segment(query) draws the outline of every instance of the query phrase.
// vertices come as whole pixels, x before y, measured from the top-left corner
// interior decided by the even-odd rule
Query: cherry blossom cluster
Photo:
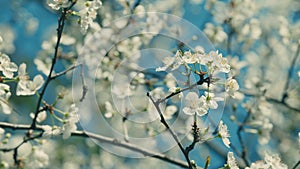
[[[14,57],[16,35],[14,28],[0,24],[0,110],[2,119],[0,123],[0,168],[11,168],[15,166],[21,168],[76,168],[89,165],[93,168],[121,168],[128,163],[124,159],[115,157],[104,151],[95,152],[95,145],[89,140],[82,139],[78,147],[73,145],[73,135],[86,138],[88,133],[92,133],[94,140],[104,138],[106,144],[121,145],[133,152],[147,152],[141,155],[149,156],[151,146],[160,148],[174,141],[186,159],[177,160],[172,153],[166,154],[153,150],[155,158],[163,160],[160,164],[149,159],[134,163],[134,168],[158,168],[167,168],[170,163],[195,169],[201,163],[205,163],[204,168],[210,168],[210,165],[231,169],[283,169],[299,167],[300,135],[297,116],[300,104],[299,72],[300,34],[299,27],[300,23],[296,18],[300,5],[298,1],[287,1],[279,3],[275,0],[260,1],[242,0],[219,1],[215,0],[167,0],[161,1],[141,0],[118,0],[112,1],[90,0],[47,0],[44,5],[51,11],[59,15],[57,33],[47,37],[33,61],[38,74],[31,75],[30,63],[19,63]],[[206,51],[199,46],[192,50],[187,50],[185,45],[172,43],[161,45],[173,51],[171,56],[159,57],[164,64],[155,67],[156,71],[142,70],[137,63],[142,56],[141,49],[155,46],[160,39],[160,33],[167,31],[174,32],[178,35],[189,33],[181,30],[168,19],[144,12],[166,12],[183,17],[184,11],[188,14],[197,14],[199,5],[203,5],[203,12],[209,13],[211,17],[199,22],[203,31],[218,50]],[[97,72],[89,71],[82,75],[84,80],[89,75],[95,77],[95,101],[101,112],[97,112],[90,106],[86,106],[83,113],[79,109],[71,91],[71,83],[62,81],[61,75],[66,75],[66,81],[70,80],[70,72],[79,67],[75,63],[80,57],[89,69],[97,68]],[[115,138],[101,124],[94,129],[102,134],[82,131],[78,127],[79,120],[91,118],[95,114],[104,117],[109,126],[119,132],[120,136]],[[17,17],[9,21],[24,20],[26,32],[31,35],[40,27],[38,18],[23,8],[18,7],[23,2],[14,2],[12,6]],[[131,136],[153,138],[166,131],[174,140],[166,140],[165,144],[156,140],[145,147],[135,145]],[[145,25],[142,29],[145,34],[133,36],[120,40],[119,35],[129,30],[133,30],[139,21],[145,21]],[[38,105],[27,105],[37,109],[33,112],[25,110],[19,112],[17,104],[28,98],[40,100]],[[225,105],[223,119],[207,127],[203,120],[208,120]],[[206,151],[207,148],[224,156],[224,160],[217,160]],[[193,152],[201,154],[197,158],[189,153],[196,148],[200,150]],[[216,146],[215,141],[222,141],[225,146]],[[61,134],[64,144],[60,145],[60,139],[55,140]],[[122,72],[124,76],[116,76],[117,69]],[[88,41],[94,37],[100,37],[99,41]],[[224,151],[228,151],[226,164],[222,163],[226,158]],[[124,15],[133,15],[128,20],[124,19]],[[86,153],[82,153],[80,147],[84,147]],[[188,140],[180,141],[185,135]],[[142,119],[140,124],[132,123]],[[50,92],[57,95],[47,96]],[[117,23],[113,21],[122,17]],[[80,118],[79,113],[86,115]],[[99,55],[106,57],[99,59]],[[270,151],[275,153],[261,153]],[[196,34],[191,40],[195,40]]]
[[[185,114],[190,115],[194,115],[203,116],[208,114],[209,110],[216,109],[218,108],[218,102],[224,101],[224,98],[217,96],[214,92],[209,86],[213,86],[215,82],[212,80],[215,75],[221,72],[226,73],[230,73],[230,66],[226,58],[225,58],[217,51],[212,51],[206,54],[201,47],[197,47],[195,52],[193,53],[190,51],[183,52],[179,50],[176,53],[174,57],[165,57],[163,60],[164,65],[162,67],[156,68],[156,71],[171,71],[180,70],[181,66],[185,67],[188,72],[193,73],[200,76],[200,81],[203,80],[200,84],[201,86],[205,81],[208,87],[204,94],[199,96],[196,92],[191,91],[186,94],[185,99],[185,106],[182,110]],[[234,99],[239,88],[237,81],[231,77],[230,77],[222,84],[225,88],[225,92]],[[229,141],[228,137],[230,137],[226,125],[221,121],[218,128],[220,139],[221,137],[225,145],[229,148],[230,141]],[[179,89],[181,88],[173,87],[169,90],[174,93],[181,90]],[[207,81],[204,80],[204,76],[206,76]],[[189,76],[189,74],[186,75]]]
[[[288,167],[286,164],[282,163],[280,158],[277,153],[272,155],[268,153],[265,153],[265,155],[264,160],[257,161],[253,163],[248,167],[244,168],[247,169],[288,169]],[[227,164],[225,164],[225,168],[234,169],[239,169],[235,158],[233,152],[228,152],[227,157]]]
[[[12,109],[7,102],[11,95],[10,88],[10,86],[6,83],[12,82],[17,82],[16,95],[19,96],[34,95],[42,86],[44,82],[44,78],[40,75],[36,75],[33,79],[34,80],[30,80],[30,78],[26,72],[26,65],[27,64],[23,63],[18,67],[14,62],[11,62],[10,57],[4,53],[0,53],[0,72],[2,73],[0,87],[1,85],[1,107],[2,111],[6,114],[10,114],[12,110]],[[15,72],[17,72],[17,75],[15,75]]]
[[[79,17],[78,23],[80,24],[81,31],[84,35],[87,31],[87,30],[89,27],[93,22],[97,15],[97,10],[102,6],[102,2],[99,0],[94,0],[90,1],[81,1],[76,3],[80,5],[80,6],[78,7],[82,9],[78,11],[72,11],[71,13],[74,15],[78,15]],[[76,0],[47,0],[47,2],[48,6],[52,8],[54,10],[58,10],[69,7],[71,4],[72,3],[78,1]]]

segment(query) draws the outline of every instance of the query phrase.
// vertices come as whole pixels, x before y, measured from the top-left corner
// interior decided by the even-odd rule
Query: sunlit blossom
[[[239,169],[239,167],[238,166],[235,158],[233,152],[228,152],[227,157],[227,165],[224,165],[230,168],[228,169]]]
[[[26,66],[25,64],[21,64],[19,70],[18,74],[19,78],[19,82],[18,82],[16,94],[19,96],[20,95],[32,95],[36,93],[42,86],[44,82],[44,80],[42,76],[40,75],[36,75],[33,80],[34,81],[29,80],[29,78],[27,75],[26,70]]]
[[[223,139],[222,140],[226,147],[230,148],[230,141],[229,139],[230,135],[227,128],[227,125],[224,124],[222,120],[221,120],[218,127],[218,132],[219,136]]]
[[[239,85],[235,79],[229,78],[226,80],[225,87],[225,89],[228,95],[234,98],[236,97],[236,93],[239,89]]]
[[[202,116],[208,113],[208,105],[206,103],[206,99],[203,97],[201,97],[199,98],[198,94],[194,92],[190,92],[186,95],[185,100],[185,107],[183,108],[183,112],[189,115],[194,115],[195,113],[200,116]]]

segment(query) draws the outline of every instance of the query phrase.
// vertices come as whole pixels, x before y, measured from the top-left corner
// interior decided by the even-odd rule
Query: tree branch
[[[281,99],[281,102],[285,102],[285,101],[288,96],[287,92],[289,87],[291,76],[292,78],[292,74],[296,64],[296,61],[299,55],[300,51],[300,43],[297,48],[297,50],[292,60],[291,65],[289,68],[287,77],[286,82],[284,87],[284,91],[283,95]]]
[[[64,8],[58,21],[57,35],[57,39],[55,47],[54,55],[52,61],[51,67],[48,75],[41,92],[38,100],[35,112],[35,116],[34,117],[31,125],[31,129],[34,129],[36,126],[36,122],[38,115],[40,111],[39,110],[43,97],[49,84],[53,79],[51,77],[54,70],[54,67],[56,63],[58,56],[58,51],[62,35],[65,23],[66,17],[67,12],[74,6],[77,1],[73,1],[73,2],[68,8]]]
[[[300,109],[299,108],[295,108],[286,103],[285,100],[280,100],[265,96],[263,97],[265,97],[267,101],[272,102],[283,105],[285,107],[291,110],[298,112],[300,112]],[[250,92],[251,91],[242,90],[238,90],[242,93],[247,96],[251,96],[255,97],[260,96],[259,94]]]
[[[15,165],[17,165],[19,168],[21,165],[22,160],[20,159],[18,159],[18,150],[21,146],[29,141],[33,140],[37,138],[40,138],[41,137],[43,132],[40,133],[40,134],[33,136],[31,136],[31,135],[29,132],[27,133],[28,137],[23,139],[23,141],[13,148],[0,148],[0,151],[7,152],[13,151],[13,157]]]
[[[210,82],[210,77],[208,77],[204,78],[204,74],[200,74],[200,79],[197,83],[193,84],[192,85],[188,87],[172,93],[170,94],[164,98],[159,100],[160,104],[161,103],[170,98],[178,94],[187,90],[189,90],[199,85],[201,85],[205,82],[209,84]]]
[[[79,131],[79,130],[72,133],[72,136],[75,136],[87,138],[92,138],[98,141],[106,143],[120,147],[125,148],[132,151],[140,153],[146,156],[152,157],[158,159],[184,168],[188,168],[189,166],[184,162],[178,159],[170,157],[161,153],[156,152],[142,148],[138,147],[135,145],[123,141],[117,140],[116,139],[85,131]],[[7,129],[18,130],[27,130],[31,129],[31,125],[19,124],[15,124],[3,122],[0,122],[0,127]],[[36,125],[34,130],[39,131],[43,131],[42,126],[40,125]]]
[[[206,74],[199,74],[200,79],[199,80],[198,82],[188,87],[172,93],[165,97],[165,98],[155,101],[148,91],[147,95],[150,99],[154,105],[160,116],[160,120],[161,122],[167,129],[170,133],[180,149],[184,155],[185,158],[188,163],[190,169],[194,168],[189,158],[189,152],[193,149],[195,145],[198,140],[195,139],[192,144],[184,149],[183,146],[179,140],[179,139],[175,132],[170,128],[163,115],[159,107],[160,103],[161,103],[174,96],[184,91],[189,90],[199,85],[201,85],[206,82],[209,86],[211,77],[208,77],[204,78],[204,75]]]
[[[247,151],[246,146],[244,142],[241,134],[244,128],[244,124],[246,123],[250,116],[251,112],[250,110],[248,113],[247,111],[247,114],[242,123],[242,124],[239,125],[237,132],[238,139],[241,145],[242,149],[241,153],[241,157],[244,161],[247,166],[251,165],[250,164],[249,160],[247,158]]]
[[[57,73],[49,78],[53,79],[51,80],[53,80],[59,77],[64,75],[70,71],[78,67],[79,66],[80,66],[81,68],[82,64],[78,64],[78,65],[73,65],[61,72]]]
[[[296,169],[300,164],[300,159],[293,167],[292,169]]]
[[[183,146],[180,141],[177,135],[176,134],[170,127],[166,121],[159,107],[160,102],[161,104],[160,100],[156,101],[154,101],[154,100],[150,94],[151,93],[147,93],[147,95],[150,99],[154,105],[158,112],[160,116],[160,120],[161,122],[166,128],[170,133],[180,149],[184,155],[184,157],[185,157],[189,167],[189,169],[192,169],[193,168],[190,160],[188,154],[183,147]]]

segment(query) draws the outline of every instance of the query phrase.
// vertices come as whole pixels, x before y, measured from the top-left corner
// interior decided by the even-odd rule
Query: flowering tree
[[[222,168],[233,169],[242,168],[253,169],[260,168],[267,169],[296,168],[300,166],[300,130],[299,63],[300,41],[299,20],[300,2],[293,1],[278,2],[274,0],[263,1],[237,0],[226,1],[206,0],[173,1],[123,0],[106,1],[94,0],[47,0],[46,2],[32,1],[5,2],[14,15],[7,14],[9,22],[1,21],[0,30],[0,109],[2,113],[0,123],[0,168],[152,168]],[[39,47],[31,45],[30,50],[38,50],[30,60],[20,52],[24,49],[15,42],[16,35],[33,36],[40,31],[45,34]],[[56,28],[50,26],[49,32],[42,30],[40,25],[46,18],[32,13],[31,8],[45,12],[50,22],[52,17],[57,19]],[[21,26],[21,31],[13,26]],[[36,43],[29,41],[24,45]]]

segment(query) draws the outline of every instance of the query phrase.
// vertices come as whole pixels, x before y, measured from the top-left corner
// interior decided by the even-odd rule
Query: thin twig
[[[4,152],[8,152],[13,151],[13,157],[15,165],[20,166],[21,161],[22,160],[18,159],[18,150],[21,146],[29,141],[33,140],[37,138],[40,138],[42,135],[42,131],[41,133],[35,136],[26,138],[20,143],[15,147],[13,148],[1,148],[0,151]]]
[[[78,131],[80,130],[72,132],[72,136],[77,136],[87,138],[92,138],[98,141],[106,143],[120,147],[125,148],[132,151],[140,153],[146,156],[152,157],[158,159],[184,168],[188,168],[189,167],[186,162],[184,162],[178,159],[170,157],[164,154],[145,149],[129,143],[112,138],[93,133],[85,131]],[[0,127],[5,128],[3,129],[22,130],[27,130],[31,129],[31,125],[19,124],[15,124],[3,122],[0,122]],[[43,129],[41,125],[36,125],[35,129],[33,130],[38,131],[43,131]]]
[[[70,71],[78,67],[79,66],[83,65],[81,64],[77,64],[79,65],[73,65],[61,72],[57,73],[49,78],[53,79],[51,80],[53,80],[63,75],[64,75]]]
[[[166,121],[159,107],[160,103],[162,103],[168,99],[184,91],[189,90],[199,85],[201,85],[206,82],[207,83],[209,84],[210,82],[210,77],[203,78],[205,74],[200,74],[199,76],[200,78],[198,82],[188,87],[172,93],[165,97],[165,98],[155,101],[148,91],[147,95],[150,99],[154,105],[160,116],[160,120],[161,122],[166,128],[170,133],[180,149],[184,155],[185,158],[188,163],[190,169],[194,168],[189,158],[189,153],[194,147],[196,143],[196,140],[189,146],[185,149],[184,148],[175,132],[172,130]]]
[[[72,135],[77,136],[89,137],[97,140],[103,142],[128,149],[133,151],[138,152],[146,156],[147,156],[159,159],[163,161],[168,162],[173,164],[184,168],[188,168],[188,164],[180,160],[170,157],[166,156],[166,155],[142,148],[138,147],[135,145],[122,141],[107,137],[96,134],[83,131],[75,131],[77,132],[73,132]]]
[[[276,99],[270,97],[264,96],[266,99],[268,101],[283,105],[285,107],[291,110],[298,112],[300,112],[300,109],[296,108],[293,107],[288,104],[284,101]],[[244,90],[240,89],[242,90],[238,90],[242,93],[247,96],[251,96],[255,97],[260,96],[260,94],[249,92],[251,91]]]
[[[72,1],[74,2],[67,8],[64,8],[58,21],[57,36],[57,40],[56,42],[54,55],[52,61],[51,67],[48,75],[41,92],[38,100],[34,117],[32,122],[31,127],[33,130],[36,126],[36,122],[38,115],[40,111],[39,110],[43,97],[49,84],[53,79],[51,77],[54,70],[54,67],[56,63],[58,56],[58,51],[62,35],[65,23],[67,11],[69,10],[75,5],[76,1]]]
[[[83,66],[82,64],[77,64],[79,65],[73,65],[68,68],[65,70],[52,76],[51,75],[51,80],[53,80],[63,75],[64,75],[70,71],[78,67],[80,67],[81,71],[80,71],[81,73],[80,74],[82,82],[83,92],[82,90],[82,95],[80,99],[80,102],[82,102],[85,97],[86,94],[88,90],[87,86],[84,79],[84,75]],[[41,110],[38,111],[41,112]]]
[[[87,93],[88,89],[88,88],[85,81],[84,77],[84,73],[83,66],[81,63],[81,74],[80,74],[82,82],[83,89],[82,94],[82,98],[81,96],[80,101],[81,103],[84,99]]]
[[[251,165],[250,164],[249,160],[247,158],[247,150],[244,142],[242,138],[241,134],[244,128],[244,124],[246,123],[250,116],[251,112],[250,110],[248,113],[247,111],[247,114],[242,123],[242,124],[239,125],[237,132],[238,139],[240,143],[242,148],[241,157],[244,161],[247,166]]]
[[[186,152],[188,156],[189,154],[194,148],[196,144],[196,143],[200,141],[200,135],[199,137],[200,130],[197,125],[197,119],[196,115],[197,116],[195,112],[194,118],[194,122],[192,126],[193,136],[193,140],[191,144],[185,148],[185,152]]]
[[[298,45],[297,50],[292,60],[291,65],[289,68],[287,77],[286,82],[284,87],[284,91],[283,95],[281,99],[281,102],[285,102],[285,101],[288,96],[288,89],[290,84],[290,80],[292,77],[293,71],[295,67],[297,58],[298,58],[300,51],[300,45]]]
[[[208,77],[204,78],[204,75],[200,75],[200,79],[197,83],[193,84],[192,85],[188,87],[177,91],[170,94],[164,98],[159,100],[160,102],[161,103],[174,96],[178,94],[187,90],[189,90],[199,85],[201,85],[206,82],[207,83],[209,83],[210,79],[210,77]]]
[[[185,158],[188,164],[189,168],[190,169],[192,169],[192,165],[188,155],[183,147],[183,146],[180,141],[177,135],[176,134],[170,127],[166,121],[159,107],[160,103],[161,103],[160,100],[156,101],[153,99],[149,92],[148,91],[147,95],[150,99],[154,105],[160,116],[160,120],[161,122],[166,128],[170,133],[180,149],[184,155]]]
[[[293,167],[292,169],[296,169],[300,164],[300,159]]]

